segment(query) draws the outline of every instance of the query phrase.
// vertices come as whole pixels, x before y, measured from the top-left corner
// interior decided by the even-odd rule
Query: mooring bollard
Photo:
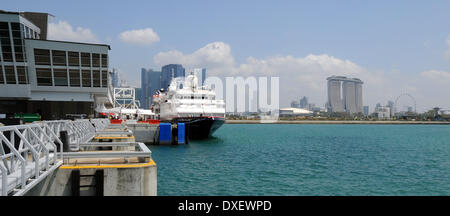
[[[60,139],[63,144],[63,152],[71,152],[70,145],[70,141],[69,136],[67,131],[60,131]],[[57,146],[59,146],[58,144]]]

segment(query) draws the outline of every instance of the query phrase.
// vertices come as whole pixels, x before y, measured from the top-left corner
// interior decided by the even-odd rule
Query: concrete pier
[[[127,128],[133,132],[136,142],[142,142],[146,144],[157,144],[159,137],[159,125],[155,124],[135,123],[130,123],[132,124],[127,124]]]
[[[25,196],[72,196],[76,195],[83,196],[96,196],[99,190],[103,190],[102,195],[107,196],[157,196],[157,168],[155,163],[152,159],[148,162],[140,162],[136,159],[111,158],[107,160],[91,159],[73,159],[67,162],[28,192]],[[100,184],[93,177],[98,170],[103,170],[103,176],[102,189],[97,187]],[[79,183],[80,188],[75,188],[74,179],[74,171],[79,171],[80,176]],[[73,192],[79,190],[78,194]]]

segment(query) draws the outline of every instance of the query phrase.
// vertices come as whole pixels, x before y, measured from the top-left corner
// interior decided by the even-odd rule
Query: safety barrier
[[[30,189],[63,163],[63,143],[60,137],[62,131],[67,132],[68,140],[72,151],[78,151],[80,143],[85,143],[91,140],[96,133],[97,128],[103,130],[109,123],[108,119],[83,119],[73,121],[67,120],[43,121],[33,122],[32,124],[8,126],[0,127],[0,172],[1,178],[0,191],[0,195],[22,195]]]
[[[46,176],[51,171],[62,164],[62,143],[51,127],[46,124],[29,124],[27,125],[5,126],[0,128],[0,167],[2,179],[0,187],[0,193],[4,196],[13,193],[13,195],[21,195],[27,191],[38,182]],[[58,149],[57,144],[61,154],[57,154]],[[56,161],[58,157],[60,160]]]
[[[113,135],[118,134],[130,135],[131,131],[127,129],[126,124],[111,124],[109,119],[83,119],[74,121],[68,120],[44,121],[34,122],[31,124],[0,127],[0,196],[12,195],[16,196],[23,195],[61,165],[65,159],[75,158],[110,157],[135,157],[148,161],[151,157],[151,152],[145,144],[134,142],[91,142],[94,136],[101,134]],[[84,152],[79,150],[84,147],[120,147],[122,146],[129,146],[136,151],[90,151]],[[66,143],[71,148],[66,151],[67,148]],[[106,128],[113,129],[105,132]]]

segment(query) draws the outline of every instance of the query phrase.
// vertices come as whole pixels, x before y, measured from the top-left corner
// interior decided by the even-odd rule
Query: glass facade
[[[54,78],[55,86],[68,86],[67,75],[67,69],[55,69],[57,68],[53,69]]]
[[[50,52],[49,50],[41,49],[34,49],[34,53],[35,63],[37,65],[51,65],[50,58]]]
[[[6,82],[8,84],[16,84],[16,79],[14,71],[14,67],[12,66],[4,66],[5,70]]]
[[[179,64],[170,64],[162,67],[161,76],[161,88],[167,89],[172,79],[173,76],[173,78],[180,77],[185,77],[185,68],[181,67],[183,66]]]
[[[0,38],[2,51],[3,57],[3,61],[6,62],[12,62],[13,60],[12,53],[11,40],[9,28],[9,23],[7,22],[0,22]]]
[[[73,51],[53,50],[41,49],[34,49],[34,54],[36,67],[41,66],[57,66],[53,68],[54,84],[51,78],[50,81],[50,86],[89,87],[107,87],[107,75],[108,77],[107,68],[107,60],[108,56],[107,54],[75,52]],[[43,86],[49,86],[48,73],[41,73],[36,77],[43,82],[38,82],[38,85]],[[69,70],[69,80],[67,77],[67,65]],[[81,81],[80,78],[80,68],[82,68],[81,77]],[[43,79],[40,79],[40,75],[44,75]],[[91,64],[93,69],[91,73]],[[92,65],[91,62],[91,56],[92,58]]]
[[[91,84],[91,71],[89,70],[82,70],[82,87],[89,87],[93,86]]]
[[[38,86],[55,86],[78,87],[101,87],[106,88],[108,80],[108,55],[103,53],[98,53],[82,52],[71,50],[65,50],[65,48],[54,49],[39,48],[35,48],[30,50],[33,54],[28,58],[34,58],[34,63],[36,74],[36,82]],[[25,39],[40,39],[39,33],[25,23],[4,21],[0,21],[0,84],[30,84],[29,67],[27,64],[25,45]]]
[[[0,66],[0,84],[3,84],[4,82],[3,71],[3,67]]]
[[[80,87],[80,70],[78,69],[69,69],[70,85],[72,87]]]
[[[52,86],[52,74],[51,69],[47,68],[36,68],[37,85],[42,86]]]
[[[27,74],[28,74],[26,71],[26,67],[24,66],[16,66],[18,81],[19,84],[27,84],[28,82],[28,78]]]
[[[52,53],[53,65],[58,66],[66,66],[66,52],[64,51],[56,50],[52,50]]]

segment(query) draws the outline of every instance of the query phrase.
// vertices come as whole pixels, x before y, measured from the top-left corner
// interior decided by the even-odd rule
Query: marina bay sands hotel
[[[327,104],[328,112],[333,113],[343,113],[354,114],[363,112],[362,89],[363,82],[357,78],[349,78],[342,76],[332,76],[327,78],[328,84],[328,100]]]

